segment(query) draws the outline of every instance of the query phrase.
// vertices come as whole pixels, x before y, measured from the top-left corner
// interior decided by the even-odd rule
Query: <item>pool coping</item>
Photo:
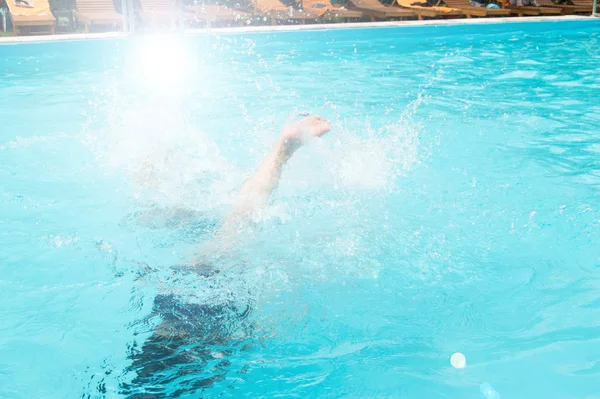
[[[596,21],[600,23],[599,15],[593,16],[572,16],[524,17],[465,19],[457,19],[410,21],[390,21],[323,24],[299,25],[264,26],[235,27],[203,29],[186,29],[183,33],[187,35],[233,33],[262,33],[269,32],[302,31],[345,29],[375,28],[380,27],[407,27],[486,24],[521,23],[583,21]],[[95,39],[107,39],[122,38],[139,35],[130,33],[118,32],[110,32],[108,33],[80,33],[45,36],[32,36],[0,37],[0,44],[33,43],[61,41],[75,41]],[[149,35],[155,35],[161,33],[149,33]]]

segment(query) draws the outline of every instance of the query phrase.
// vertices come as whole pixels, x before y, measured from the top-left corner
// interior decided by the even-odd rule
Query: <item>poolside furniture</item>
[[[113,28],[117,30],[121,29],[123,22],[123,16],[115,10],[114,4],[114,0],[76,0],[76,10],[74,10],[74,15],[77,21],[85,27],[85,31],[89,32],[91,28],[99,26],[104,27]]]
[[[463,15],[463,12],[459,9],[449,7],[445,7],[441,5],[442,1],[439,1],[436,6],[425,6],[419,5],[427,1],[425,0],[421,1],[415,0],[393,0],[392,6],[396,4],[401,7],[406,8],[414,12],[417,16],[420,21],[425,17],[439,17],[443,16],[450,17],[459,17]]]
[[[469,0],[445,0],[447,5],[453,8],[460,9],[467,18],[478,17],[489,17],[493,16],[500,17],[508,16],[511,14],[511,10],[500,8],[493,9],[484,7],[479,7],[473,6]]]
[[[303,11],[308,14],[313,15],[317,18],[330,19],[338,17],[346,20],[353,19],[358,19],[362,17],[363,13],[357,10],[350,10],[343,7],[334,7],[330,0],[302,0]]]
[[[510,11],[512,15],[516,15],[520,17],[527,16],[537,16],[541,15],[541,11],[536,7],[522,6],[524,7],[513,7],[509,5],[506,5],[501,8],[510,10]]]
[[[177,0],[140,0],[141,10],[139,14],[143,24],[146,26],[159,27],[173,27],[173,25],[177,25],[180,21],[184,23],[188,21],[192,21],[196,18],[193,12],[182,8]]]
[[[567,9],[562,7],[564,6],[557,4],[556,4],[551,0],[536,0],[537,4],[540,6],[551,8],[555,8],[561,10],[561,13],[566,14],[573,14]]]
[[[400,18],[408,18],[416,16],[415,12],[408,9],[397,7],[388,6],[383,4],[377,0],[349,0],[348,5],[352,8],[360,11],[364,14],[362,15],[369,16],[373,22],[377,19]]]
[[[587,13],[591,14],[593,10],[593,0],[571,0],[571,4],[572,3],[574,8],[573,8],[575,13]]]
[[[39,33],[54,34],[55,32],[56,20],[51,11],[48,0],[6,0],[6,4],[8,8],[10,18],[14,32],[18,35],[29,33],[35,34]]]
[[[563,14],[567,15],[580,13],[587,14],[591,14],[593,6],[593,2],[591,0],[586,4],[585,0],[581,2],[571,2],[574,4],[567,4],[563,3],[559,4],[555,4],[552,0],[537,0],[538,5],[543,7],[556,8],[560,9]]]
[[[315,16],[285,5],[278,0],[254,0],[255,13],[259,14],[271,20],[271,24],[275,24],[277,21],[282,22],[293,20],[297,20],[303,23],[307,20],[315,20]]]
[[[206,27],[210,28],[214,25],[222,25],[224,24],[228,26],[234,25],[241,25],[250,18],[248,13],[229,8],[222,5],[213,4],[207,5],[186,6],[184,9],[193,13],[197,19],[203,21]]]
[[[171,0],[140,0],[141,9],[140,14],[141,21],[145,24],[164,24],[174,20],[175,17],[174,12],[175,11],[171,4]]]
[[[546,7],[534,6],[523,6],[519,7],[510,5],[509,0],[505,0],[503,7],[510,10],[512,15],[516,15],[520,17],[527,16],[550,15],[561,15],[561,10],[557,8]]]

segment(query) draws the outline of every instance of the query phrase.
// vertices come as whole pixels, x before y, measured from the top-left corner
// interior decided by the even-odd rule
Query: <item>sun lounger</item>
[[[408,9],[397,7],[388,6],[381,3],[377,0],[349,0],[348,7],[359,10],[365,15],[371,17],[371,20],[379,19],[398,18],[408,18],[416,16],[415,12]]]
[[[508,10],[510,11],[512,15],[516,15],[520,17],[527,16],[537,16],[541,15],[541,11],[536,7],[513,7],[509,5],[505,5],[503,8]]]
[[[442,16],[451,17],[459,17],[463,15],[463,13],[461,10],[449,7],[439,6],[426,6],[418,5],[425,2],[425,0],[422,2],[415,0],[394,0],[393,6],[395,4],[401,7],[406,8],[410,10],[415,12],[419,20],[421,20],[425,17],[438,17]]]
[[[593,0],[571,0],[571,2],[577,13],[589,13],[591,14],[593,10]],[[600,5],[599,4],[598,9],[600,9]]]
[[[551,0],[536,0],[537,4],[540,6],[552,8],[556,8],[561,10],[563,12],[562,13],[566,14],[570,13],[565,8],[564,10],[562,5],[556,4]]]
[[[143,23],[147,25],[149,24],[154,25],[158,24],[163,25],[175,20],[175,8],[171,4],[171,0],[140,0],[141,7],[140,16]]]
[[[512,15],[516,15],[520,17],[527,16],[552,15],[562,15],[561,9],[551,7],[529,6],[520,6],[522,7],[515,6],[511,6],[507,0],[506,0],[503,8],[509,9]]]
[[[76,6],[78,8],[74,11],[74,15],[78,22],[84,26],[86,32],[89,32],[91,28],[98,26],[120,29],[122,26],[123,20],[122,15],[115,11],[113,0],[76,0]]]
[[[14,32],[18,35],[26,33],[40,33],[55,34],[56,20],[51,11],[48,0],[29,0],[25,1],[15,0],[5,0],[9,11],[10,18]]]
[[[557,8],[561,9],[562,13],[567,15],[574,14],[591,14],[593,9],[593,1],[589,0],[571,1],[572,4],[568,4],[564,3],[558,4],[553,3],[552,0],[538,0],[537,2],[540,6],[547,7]]]
[[[521,7],[506,7],[511,10],[511,14],[521,17],[525,15],[560,15],[562,14],[561,10],[556,8],[527,6]]]
[[[176,0],[140,0],[141,10],[140,15],[142,22],[145,26],[160,27],[172,27],[172,25],[176,25],[183,19],[184,23],[188,21],[192,21],[196,18],[194,12],[186,9],[182,9],[178,1]]]
[[[240,25],[249,19],[249,14],[245,12],[235,10],[221,5],[216,5],[201,5],[184,7],[186,11],[188,10],[194,13],[194,14],[198,20],[204,21],[206,27],[211,27],[214,25],[220,25],[225,24],[229,26],[236,24]]]
[[[361,18],[363,14],[361,11],[351,10],[341,7],[334,7],[330,0],[303,0],[302,3],[304,12],[310,15],[314,15],[315,18],[331,19],[336,17],[346,19],[357,19]]]
[[[307,20],[314,20],[315,16],[285,5],[278,0],[254,0],[255,13],[259,14],[270,19],[273,25],[277,21],[281,21],[298,20],[304,23]]]
[[[445,0],[446,4],[450,7],[460,9],[467,18],[476,17],[486,17],[495,16],[499,17],[506,16],[510,15],[511,11],[507,9],[497,8],[494,9],[490,8],[473,6],[469,0]]]

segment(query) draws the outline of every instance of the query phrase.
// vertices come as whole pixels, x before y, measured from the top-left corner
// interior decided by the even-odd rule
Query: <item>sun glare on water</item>
[[[163,94],[178,92],[184,90],[192,72],[195,58],[183,38],[178,35],[147,36],[139,39],[135,45],[131,54],[129,71],[134,74],[135,81],[143,91],[159,92]]]

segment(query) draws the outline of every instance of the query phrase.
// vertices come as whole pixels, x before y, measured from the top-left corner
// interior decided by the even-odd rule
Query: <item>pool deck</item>
[[[429,20],[415,21],[393,21],[325,24],[297,25],[265,26],[236,27],[204,29],[185,29],[184,34],[209,34],[232,33],[256,33],[290,31],[326,30],[335,29],[352,29],[386,27],[403,27],[484,24],[523,23],[580,21],[596,21],[600,24],[600,18],[592,16],[551,16],[549,17],[525,17],[466,19]],[[140,35],[120,32],[112,32],[108,33],[86,33],[55,35],[33,36],[0,37],[0,44],[28,43],[37,42],[70,41],[96,39],[124,38],[130,35]],[[159,33],[151,33],[148,35],[161,34]]]

